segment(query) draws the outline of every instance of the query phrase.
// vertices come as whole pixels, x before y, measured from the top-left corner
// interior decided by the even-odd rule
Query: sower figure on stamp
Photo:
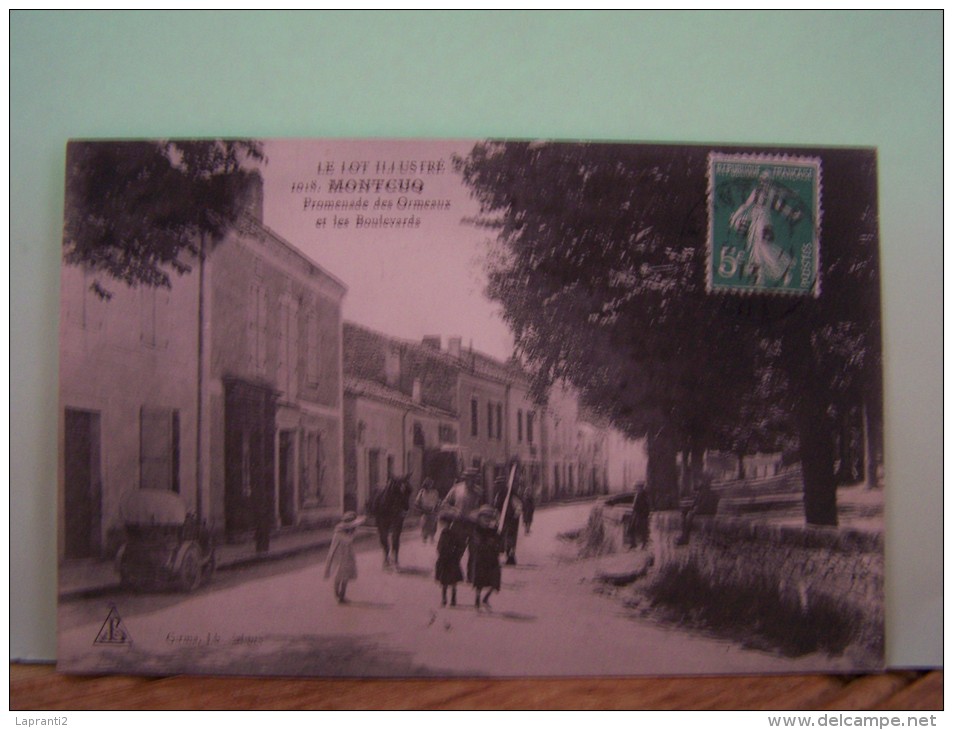
[[[399,562],[400,539],[405,517],[409,507],[411,489],[408,476],[401,477],[391,477],[384,489],[379,492],[373,503],[371,511],[375,519],[380,541],[384,554],[383,567],[388,570],[393,562],[393,567],[398,567]]]
[[[779,284],[789,284],[793,275],[792,265],[794,261],[793,255],[776,244],[775,227],[772,218],[774,210],[793,216],[799,209],[787,205],[782,187],[772,183],[770,172],[763,171],[748,198],[731,216],[729,226],[747,239],[745,272],[758,286],[773,286]]]

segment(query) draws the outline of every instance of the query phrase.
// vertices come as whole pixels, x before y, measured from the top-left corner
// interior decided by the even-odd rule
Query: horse
[[[406,513],[409,509],[410,496],[412,492],[409,475],[399,477],[395,476],[390,477],[385,487],[379,491],[374,500],[371,511],[375,519],[381,545],[384,552],[383,565],[385,569],[391,568],[391,556],[393,556],[393,566],[398,568],[399,560],[400,538]]]

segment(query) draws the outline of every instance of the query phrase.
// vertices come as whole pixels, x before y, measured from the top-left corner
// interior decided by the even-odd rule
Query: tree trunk
[[[195,512],[197,519],[201,525],[204,516],[203,507],[203,439],[204,367],[205,273],[206,247],[205,235],[201,233],[199,244],[198,304],[197,311],[198,328],[197,335],[197,363],[196,438]]]
[[[653,503],[660,509],[675,509],[678,505],[678,471],[676,462],[677,450],[674,437],[670,427],[664,426],[656,431],[648,433],[647,444],[648,459],[647,470],[647,487],[653,499]]]
[[[836,480],[834,473],[833,443],[832,432],[827,421],[826,414],[820,404],[807,402],[815,400],[810,394],[804,394],[801,399],[798,416],[800,443],[800,453],[804,485],[804,503],[806,523],[816,525],[837,525]]]
[[[799,445],[804,487],[804,506],[806,523],[814,525],[837,525],[836,478],[834,472],[834,446],[833,426],[827,414],[828,400],[825,395],[823,382],[819,382],[813,369],[813,349],[809,332],[804,328],[799,328],[783,338],[783,359],[796,397],[795,420],[799,433]]]

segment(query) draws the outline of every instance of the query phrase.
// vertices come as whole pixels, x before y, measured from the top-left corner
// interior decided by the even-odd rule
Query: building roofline
[[[417,402],[402,392],[379,383],[375,381],[348,375],[344,375],[344,392],[355,396],[364,397],[411,410],[439,417],[455,419],[459,416],[452,411],[442,409],[432,405]]]
[[[515,379],[521,379],[528,385],[531,378],[517,366],[508,364],[482,352],[470,349],[465,350],[461,349],[461,358],[455,357],[443,349],[438,350],[428,346],[417,340],[411,340],[394,336],[356,322],[345,320],[344,327],[350,326],[379,337],[391,343],[400,345],[424,354],[460,371],[465,374],[476,376],[504,384],[509,384]],[[468,355],[487,363],[499,371],[495,374],[475,366],[468,359]]]
[[[309,268],[314,270],[327,279],[334,286],[340,290],[341,297],[348,292],[348,287],[344,282],[305,254],[293,244],[284,238],[253,215],[245,212],[239,229],[241,233],[243,227],[246,231],[249,229],[256,230],[266,236],[285,249]]]

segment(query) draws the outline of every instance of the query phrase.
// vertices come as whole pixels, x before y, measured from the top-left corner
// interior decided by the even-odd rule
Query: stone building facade
[[[123,528],[121,502],[127,492],[147,488],[178,492],[188,509],[207,521],[215,533],[230,540],[247,540],[255,529],[307,524],[341,514],[343,473],[341,306],[346,287],[263,225],[253,210],[202,262],[192,260],[190,273],[172,276],[172,288],[132,287],[64,263],[61,279],[61,356],[59,454],[59,557],[66,560],[104,557],[118,547]],[[90,290],[94,278],[112,295],[107,301]]]
[[[122,535],[121,502],[126,493],[143,487],[178,492],[188,504],[195,505],[196,493],[195,469],[196,455],[197,367],[196,354],[198,288],[194,275],[175,279],[173,289],[132,288],[72,265],[63,265],[61,276],[59,448],[60,460],[58,494],[58,554],[60,559],[98,558],[115,550]],[[91,290],[92,283],[99,280],[112,297],[106,301]]]
[[[344,402],[344,510],[364,511],[378,489],[384,486],[390,476],[409,475],[411,485],[416,491],[425,476],[430,476],[444,491],[456,476],[456,414],[422,403],[419,387],[409,396],[392,387],[373,381],[345,375]]]
[[[235,541],[252,530],[264,509],[273,527],[290,527],[331,520],[343,509],[343,390],[341,332],[341,306],[346,287],[253,217],[247,218],[240,233],[231,234],[214,252],[207,265],[209,354],[206,364],[206,419],[208,515],[215,524],[222,525],[228,538]]]

